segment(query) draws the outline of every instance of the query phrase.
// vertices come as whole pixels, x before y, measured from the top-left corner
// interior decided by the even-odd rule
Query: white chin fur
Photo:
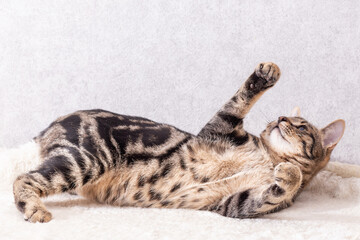
[[[0,175],[0,188],[7,187],[11,187],[13,182],[17,176],[21,174],[35,169],[39,165],[41,161],[39,151],[39,145],[33,141],[22,145],[16,148],[6,149],[0,149],[0,160],[1,164]]]
[[[293,152],[293,149],[290,143],[288,142],[281,136],[280,131],[278,128],[275,128],[270,134],[270,143],[271,145],[276,151],[286,153]]]

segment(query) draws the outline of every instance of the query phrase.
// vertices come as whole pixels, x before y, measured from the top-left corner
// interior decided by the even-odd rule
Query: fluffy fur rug
[[[54,218],[51,222],[44,224],[32,224],[24,221],[22,216],[15,207],[13,200],[11,188],[11,182],[15,175],[34,166],[28,159],[37,159],[37,155],[32,142],[15,149],[0,150],[0,233],[1,239],[125,239],[265,239],[360,239],[360,166],[350,165],[335,162],[329,163],[327,168],[319,173],[299,197],[293,206],[278,213],[271,214],[255,219],[229,219],[213,213],[203,211],[129,208],[122,208],[96,204],[77,196],[67,194],[50,197],[44,200],[45,204],[52,213]]]

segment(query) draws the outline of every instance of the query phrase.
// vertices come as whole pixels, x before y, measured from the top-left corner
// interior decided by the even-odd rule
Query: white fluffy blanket
[[[122,208],[96,204],[76,196],[66,194],[50,197],[44,200],[46,206],[52,213],[54,218],[51,222],[42,224],[40,223],[32,224],[24,221],[22,216],[15,207],[12,195],[10,180],[14,174],[9,170],[9,166],[20,168],[13,164],[19,156],[19,152],[25,152],[27,157],[34,157],[34,152],[27,151],[27,145],[21,149],[0,150],[0,239],[138,239],[223,239],[360,239],[360,166],[337,163],[329,163],[327,169],[320,172],[299,197],[293,206],[278,213],[271,214],[255,219],[236,219],[226,218],[211,212],[173,209],[172,210],[162,209]]]

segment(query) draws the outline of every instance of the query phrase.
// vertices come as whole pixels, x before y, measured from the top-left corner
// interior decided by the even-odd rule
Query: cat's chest
[[[244,174],[250,174],[257,176],[261,175],[268,176],[273,170],[273,164],[266,154],[263,153],[260,149],[247,146],[240,148],[230,148],[225,151],[220,153],[206,149],[206,151],[198,151],[193,153],[190,157],[191,160],[188,164],[191,170],[200,176],[206,176],[213,181],[227,178],[239,173]]]

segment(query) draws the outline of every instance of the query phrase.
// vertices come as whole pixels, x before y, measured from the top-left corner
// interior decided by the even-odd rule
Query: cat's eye
[[[305,131],[307,129],[306,126],[302,125],[297,127],[300,131]]]

